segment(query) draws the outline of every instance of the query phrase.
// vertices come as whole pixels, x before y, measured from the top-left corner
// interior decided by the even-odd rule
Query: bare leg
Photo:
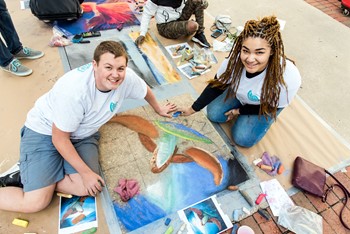
[[[80,175],[78,173],[74,173],[76,174],[65,175],[64,179],[58,182],[56,187],[56,191],[68,194],[70,194],[78,196],[87,196],[89,195],[83,184],[83,182]]]
[[[50,203],[56,186],[55,184],[39,189],[28,192],[24,192],[22,188],[14,187],[6,187],[0,188],[0,210],[4,210],[25,213],[32,213],[40,211],[47,207]]]

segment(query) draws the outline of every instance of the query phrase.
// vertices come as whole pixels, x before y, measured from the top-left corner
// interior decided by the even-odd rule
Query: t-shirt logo
[[[247,96],[250,101],[259,102],[259,100],[260,100],[258,96],[253,94],[251,89],[250,91],[249,89],[249,93],[248,91]]]
[[[77,68],[78,71],[83,72],[87,70],[92,64],[93,63],[90,63],[83,65]]]
[[[113,103],[112,101],[110,104],[110,111],[113,112],[114,112],[114,111],[117,106],[117,102]]]

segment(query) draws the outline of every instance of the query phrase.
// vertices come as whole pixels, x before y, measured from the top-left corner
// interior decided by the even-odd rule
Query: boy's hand
[[[144,42],[145,38],[144,36],[140,35],[135,41],[136,45],[139,46]]]
[[[174,112],[175,111],[177,107],[176,104],[168,102],[165,106],[161,107],[160,111],[157,113],[161,116],[165,117],[172,118],[172,115],[168,113]]]

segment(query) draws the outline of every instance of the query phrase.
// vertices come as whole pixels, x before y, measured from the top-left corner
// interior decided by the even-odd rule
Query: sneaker
[[[19,60],[15,58],[10,63],[10,64],[5,67],[1,67],[2,70],[6,71],[18,76],[27,76],[31,74],[33,72],[32,69],[29,68],[21,64]]]
[[[0,188],[10,186],[21,187],[22,189],[23,185],[21,182],[21,180],[19,168],[18,164],[15,164],[14,166],[7,171],[1,174],[0,175]]]
[[[192,41],[193,41],[197,43],[204,47],[210,48],[211,46],[207,40],[203,32],[199,33],[197,33],[192,37]]]
[[[44,54],[43,52],[30,49],[31,48],[23,47],[23,49],[14,56],[18,59],[37,59],[43,56]]]

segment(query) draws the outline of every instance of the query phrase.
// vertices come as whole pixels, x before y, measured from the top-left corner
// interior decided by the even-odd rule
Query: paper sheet
[[[280,210],[283,209],[287,209],[295,205],[281,185],[276,178],[268,181],[264,181],[260,183],[260,186],[263,192],[267,195],[266,198],[269,204],[271,209],[274,216],[279,216]]]

